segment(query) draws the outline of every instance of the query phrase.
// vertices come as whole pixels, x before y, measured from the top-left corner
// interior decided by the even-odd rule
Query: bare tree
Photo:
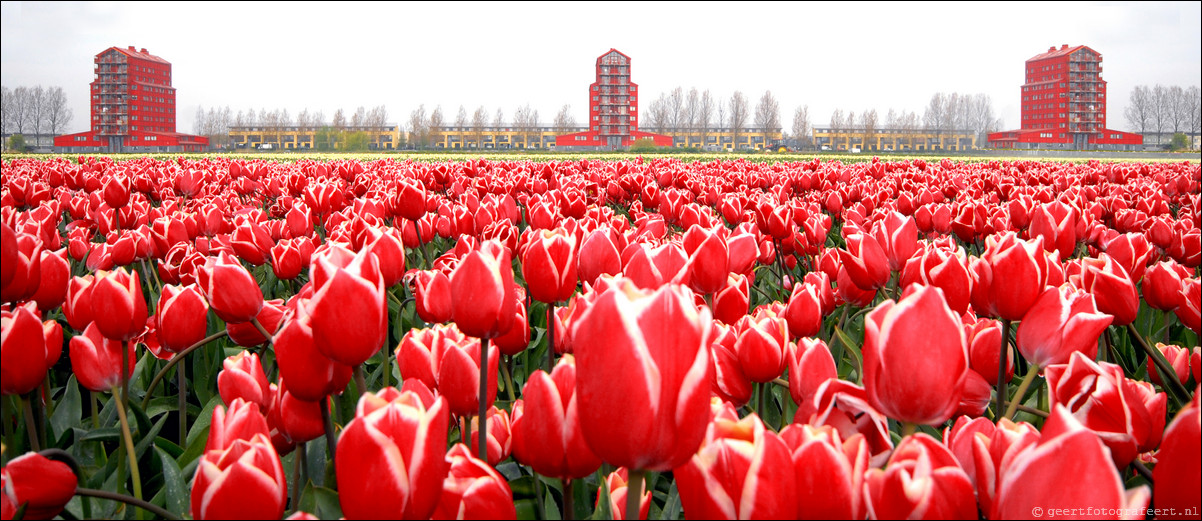
[[[702,147],[708,146],[708,137],[710,125],[714,114],[714,102],[710,92],[707,88],[702,95],[698,107],[696,120],[696,124],[700,131],[700,136],[702,143]]]
[[[780,113],[779,104],[770,91],[765,91],[756,108],[754,118],[755,125],[760,131],[765,132],[781,128]]]
[[[902,116],[899,118],[901,127],[907,136],[908,145],[910,149],[914,149],[914,137],[918,131],[922,126],[917,112],[903,111]]]
[[[30,110],[30,123],[34,135],[41,134],[46,125],[46,91],[40,84],[29,90]]]
[[[498,131],[504,127],[503,108],[498,107],[495,113],[492,125],[495,130]],[[499,138],[497,138],[497,142],[494,143],[494,147],[500,146]],[[514,144],[510,141],[509,145],[511,146]]]
[[[668,95],[666,105],[667,115],[668,113],[667,122],[669,127],[674,135],[680,132],[683,124],[684,114],[684,95],[682,87],[678,86]]]
[[[72,110],[68,107],[68,101],[62,87],[56,86],[48,89],[46,101],[47,103],[47,123],[49,132],[53,134],[61,134],[72,119],[73,114]]]
[[[810,142],[809,133],[810,135],[810,124],[808,112],[808,104],[797,108],[794,115],[792,130],[792,136],[799,148],[809,146]]]
[[[434,144],[436,144],[443,141],[443,129],[445,122],[440,104],[431,112],[427,129],[429,138],[432,139]]]
[[[863,146],[865,150],[871,149],[875,150],[879,149],[879,146],[870,146],[875,144],[878,126],[878,114],[874,108],[864,112],[861,117],[863,132],[862,136]]]
[[[1199,134],[1200,124],[1200,117],[1202,117],[1202,93],[1197,85],[1188,87],[1185,91],[1185,110],[1188,114],[1187,121],[1187,125],[1190,132],[1195,135]]]
[[[369,126],[380,128],[388,126],[388,113],[385,105],[381,104],[372,108],[368,113],[367,120]]]
[[[1148,128],[1152,121],[1154,109],[1152,98],[1152,91],[1145,85],[1139,85],[1133,89],[1129,98],[1129,103],[1124,112],[1124,115],[1129,128],[1141,134],[1147,133]]]
[[[835,109],[832,113],[829,125],[830,129],[830,142],[832,150],[838,150],[838,143],[839,135],[844,132],[844,120],[843,111],[840,109]]]
[[[18,133],[22,134],[26,133],[30,121],[31,106],[30,93],[28,87],[20,86],[13,89],[4,111],[8,114],[5,118],[8,123],[6,131],[10,133]]]
[[[695,131],[700,108],[700,96],[696,88],[692,87],[689,92],[684,103],[683,118],[683,126],[691,131]]]
[[[947,104],[944,93],[935,93],[932,97],[926,110],[923,115],[923,121],[925,128],[940,135],[946,127],[949,115],[945,112],[947,108]]]
[[[887,113],[886,118],[884,124],[884,128],[896,128],[899,126],[899,122],[898,115],[894,109],[890,108]]]
[[[1168,125],[1174,134],[1179,132],[1187,126],[1188,116],[1185,112],[1186,102],[1186,95],[1184,90],[1181,86],[1175,85],[1168,88],[1166,103],[1167,105],[1167,117]]]
[[[982,142],[987,139],[987,134],[991,129],[995,121],[990,97],[986,94],[982,93],[978,93],[972,97],[968,104],[969,108],[966,128],[972,130],[977,137],[978,142]]]
[[[557,134],[565,134],[570,132],[572,128],[576,126],[576,122],[571,114],[571,108],[569,104],[565,104],[557,114],[554,120],[553,125]]]
[[[750,114],[750,109],[749,102],[745,95],[740,91],[736,90],[732,96],[730,102],[730,124],[733,142],[732,147],[737,148],[742,131],[746,129]]]
[[[649,104],[646,111],[646,119],[649,125],[657,133],[664,133],[669,124],[669,120],[667,95],[661,92],[660,96]]]
[[[340,131],[347,126],[347,121],[342,109],[340,107],[335,113],[331,122],[331,126],[336,129]]]
[[[414,148],[423,147],[427,145],[427,119],[424,104],[410,113],[409,122],[410,133],[412,137],[410,141]]]
[[[483,141],[484,129],[487,123],[488,114],[484,106],[479,106],[473,114],[472,123],[472,134],[474,143],[476,148],[481,149],[483,148]]]
[[[1152,90],[1152,124],[1157,134],[1161,134],[1164,130],[1168,128],[1170,118],[1169,109],[1169,89],[1160,84],[1156,84]]]
[[[465,107],[462,105],[460,105],[457,112],[456,117],[454,124],[457,129],[461,131],[467,127],[468,121],[468,116]]]

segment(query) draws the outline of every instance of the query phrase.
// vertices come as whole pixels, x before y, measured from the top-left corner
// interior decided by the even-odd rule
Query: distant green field
[[[930,162],[945,159],[962,162],[1026,161],[1084,163],[1089,161],[1112,162],[1181,162],[1200,163],[1196,154],[1184,155],[1178,158],[1088,157],[1069,157],[991,156],[953,153],[945,154],[927,154],[819,153],[670,153],[588,152],[571,153],[518,151],[512,152],[456,152],[440,151],[418,152],[332,153],[286,152],[270,152],[182,154],[176,153],[146,154],[29,154],[7,153],[0,154],[2,160],[22,158],[50,159],[60,157],[74,159],[81,155],[92,157],[111,157],[118,160],[146,157],[161,159],[185,158],[189,159],[214,158],[218,157],[285,162],[290,162],[307,159],[320,161],[347,160],[371,161],[383,159],[410,160],[423,162],[458,161],[481,159],[496,161],[537,161],[616,160],[670,158],[691,162],[695,161],[744,160],[755,162],[778,162],[809,161],[815,158],[825,161],[840,161],[846,163],[871,161],[874,157],[884,161],[924,160]]]

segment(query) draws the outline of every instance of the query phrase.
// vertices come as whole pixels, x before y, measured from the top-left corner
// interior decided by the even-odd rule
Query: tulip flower
[[[369,237],[365,246],[377,258],[384,288],[389,288],[400,282],[405,272],[405,254],[403,242],[400,231],[396,228],[388,227],[382,228],[370,227],[367,232]]]
[[[92,323],[84,330],[83,334],[72,337],[69,346],[69,354],[73,372],[81,386],[94,392],[104,392],[112,390],[122,383],[122,348],[126,349],[128,362],[125,375],[126,379],[133,374],[136,359],[135,352],[135,344],[112,339],[102,334],[96,324]]]
[[[1150,383],[1126,379],[1120,367],[1114,364],[1094,362],[1079,352],[1073,352],[1067,364],[1052,364],[1046,368],[1050,404],[1062,404],[1083,426],[1095,432],[1108,448],[1117,468],[1125,468],[1138,454],[1155,449],[1159,444],[1165,423],[1167,395],[1153,391]]]
[[[687,463],[673,471],[684,511],[689,518],[724,519],[789,519],[797,517],[797,503],[792,495],[797,489],[793,465],[780,464],[790,459],[790,451],[778,435],[767,429],[754,413],[740,420],[732,407],[728,404],[707,428],[706,438],[697,452]]]
[[[38,303],[38,309],[48,312],[57,308],[63,304],[68,287],[68,282],[71,278],[70,266],[66,258],[66,249],[61,249],[57,251],[42,251],[40,263],[40,273],[38,289],[30,298]]]
[[[790,396],[799,406],[809,404],[817,392],[818,388],[827,380],[838,377],[835,363],[828,347],[821,339],[802,338],[797,344],[790,343],[787,355],[789,374],[789,386]]]
[[[513,455],[516,460],[531,467],[537,474],[560,479],[580,479],[592,474],[600,467],[601,461],[587,446],[581,429],[576,388],[576,367],[573,355],[564,355],[558,362],[549,376],[542,370],[533,371],[522,391],[522,398],[513,405],[512,426]]]
[[[607,475],[604,483],[598,491],[595,508],[600,508],[600,502],[605,496],[603,487],[608,487],[608,494],[611,519],[615,521],[629,519],[627,513],[628,473],[627,469],[623,467]],[[639,503],[639,514],[635,519],[647,519],[651,503],[652,492],[648,491],[643,493]]]
[[[823,319],[826,313],[825,305],[822,298],[822,288],[807,282],[800,284],[795,284],[784,312],[784,317],[788,325],[789,334],[794,338],[812,337],[818,334],[821,329]],[[826,290],[829,292],[829,285]]]
[[[638,470],[666,470],[680,466],[692,456],[704,437],[710,390],[708,340],[711,319],[708,310],[697,311],[691,291],[671,284],[652,292],[638,289],[628,280],[621,280],[618,287],[602,293],[573,326],[573,340],[576,345],[577,391],[581,425],[588,446],[605,462]]]
[[[93,284],[91,295],[94,323],[105,336],[115,340],[128,341],[139,335],[145,327],[148,314],[137,271],[131,274],[122,268],[101,275]]]
[[[1062,261],[1073,255],[1079,235],[1078,228],[1081,218],[1079,209],[1063,202],[1058,201],[1041,205],[1035,208],[1030,221],[1029,230],[1032,237],[1042,237],[1044,241],[1044,246],[1049,252],[1056,251]]]
[[[223,402],[230,405],[234,399],[240,398],[249,403],[259,404],[260,410],[265,411],[269,409],[273,397],[270,392],[269,385],[257,354],[246,351],[242,351],[237,354],[227,358],[223,362],[223,369],[218,373],[217,382],[218,390]]]
[[[77,477],[70,467],[65,463],[47,458],[38,453],[30,452],[10,460],[0,473],[2,477],[2,493],[0,493],[4,519],[13,519],[17,510],[24,506],[24,519],[54,519],[74,496],[78,482]]]
[[[1157,456],[1158,462],[1152,472],[1153,494],[1158,512],[1157,517],[1168,519],[1186,519],[1197,513],[1202,505],[1202,485],[1197,463],[1202,456],[1202,414],[1195,393],[1195,400],[1178,414],[1166,430]]]
[[[578,261],[578,276],[582,283],[592,284],[603,274],[615,275],[622,271],[621,251],[626,245],[620,232],[607,226],[603,226],[594,230],[586,235],[580,244],[577,257]]]
[[[837,250],[843,266],[847,271],[851,281],[859,288],[866,291],[879,289],[888,282],[890,275],[890,267],[883,248],[874,236],[863,234],[853,234],[846,237],[847,249]]]
[[[475,250],[468,252],[460,262],[450,278],[452,315],[460,331],[467,335],[483,339],[496,337],[508,330],[515,315],[512,308],[516,300],[513,294],[513,273],[509,252],[500,242],[486,241]]]
[[[387,308],[384,295],[385,289],[376,257],[365,248],[356,254],[336,244],[323,253],[315,254],[311,268],[313,295],[306,304],[314,344],[323,355],[340,364],[352,367],[360,365],[378,351],[387,339]]]
[[[315,402],[331,394],[341,392],[348,384],[352,376],[352,368],[341,364],[326,357],[316,348],[305,304],[301,303],[288,312],[283,324],[273,337],[272,342],[280,372],[280,377],[289,382],[289,392],[303,400]]]
[[[2,313],[2,357],[0,385],[4,395],[19,394],[26,394],[35,390],[43,381],[49,368],[48,357],[43,324],[34,311],[23,305],[11,311],[5,309]]]
[[[966,260],[960,250],[951,250],[941,247],[933,246],[927,248],[907,261],[901,275],[901,287],[907,287],[914,283],[939,287],[943,292],[952,311],[958,314],[967,312],[971,299],[972,291],[972,277]]]
[[[1121,476],[1104,445],[1097,435],[1080,424],[1063,405],[1053,405],[1039,441],[1004,459],[998,474],[996,499],[989,519],[1032,519],[1045,512],[1073,509],[1084,512],[1091,508],[1116,518],[1120,512],[1140,512],[1148,503],[1151,494],[1146,485],[1125,491]],[[1061,472],[1053,472],[1049,469],[1063,469],[1065,462],[1071,462],[1071,480]],[[1098,517],[1099,513],[1086,516]]]
[[[1145,236],[1141,233],[1127,233],[1115,237],[1105,244],[1104,250],[1110,257],[1124,268],[1133,281],[1140,282],[1143,278],[1149,263],[1156,251]]]
[[[390,387],[375,393],[367,393],[360,398],[354,418],[343,430],[337,446],[336,471],[340,502],[344,516],[349,519],[428,519],[437,507],[450,466],[444,455],[449,418],[445,400],[438,398],[428,410],[416,393],[399,391]]]
[[[268,334],[273,335],[277,332],[285,312],[284,302],[278,298],[270,301],[265,301],[255,319],[258,325],[251,323],[230,323],[225,325],[229,338],[236,344],[243,347],[251,348],[265,343],[270,339],[262,334],[258,326],[262,327]]]
[[[21,262],[21,253],[18,248],[17,243],[17,237],[15,231],[6,223],[0,223],[0,228],[2,228],[2,239],[0,239],[0,247],[2,247],[2,268],[0,268],[0,287],[7,288],[17,275],[18,262]]]
[[[280,385],[276,391],[279,400],[277,404],[280,422],[288,438],[295,443],[302,443],[316,439],[324,435],[325,431],[320,401],[316,402],[302,400],[289,392],[282,379]],[[320,400],[330,400],[327,396]],[[327,402],[326,407],[330,407]]]
[[[683,248],[675,243],[667,243],[652,247],[645,244],[632,242],[627,249],[632,252],[628,258],[625,251],[622,258],[626,259],[623,272],[639,289],[652,290],[670,283],[679,283],[688,275],[685,269],[687,262],[687,257]]]
[[[698,225],[689,227],[683,238],[685,250],[688,257],[685,268],[688,286],[696,292],[703,295],[716,293],[725,286],[730,273],[729,260],[729,249],[725,238],[720,234],[718,229],[705,229]]]
[[[272,249],[277,244],[272,239],[268,231],[259,223],[244,219],[236,228],[231,238],[231,245],[238,257],[254,266],[260,266],[266,262]]]
[[[309,265],[309,261],[314,251],[313,242],[305,238],[295,238],[282,240],[270,248],[270,262],[274,275],[281,280],[291,280],[297,278]]]
[[[521,253],[521,270],[532,299],[542,302],[551,303],[567,300],[575,291],[577,282],[577,247],[575,238],[562,228],[551,230],[540,230],[529,235],[530,238]]]
[[[488,460],[488,465],[494,467],[509,457],[512,451],[512,425],[509,412],[504,409],[499,409],[494,406],[490,406],[486,414],[488,426],[486,430],[486,440]],[[472,451],[478,452],[478,427],[479,417],[474,417],[470,420],[467,438],[471,446]]]
[[[746,316],[737,323],[737,336],[734,348],[744,373],[752,381],[759,383],[769,382],[781,375],[786,367],[786,353],[788,346],[788,327],[785,320],[770,313],[757,313],[754,317]]]
[[[1191,278],[1185,280],[1179,291],[1179,305],[1174,311],[1181,323],[1198,335],[1202,335],[1202,279],[1196,278]]]
[[[443,272],[436,270],[423,270],[416,272],[414,294],[417,314],[424,321],[428,323],[442,323],[450,320],[453,312],[451,297],[451,288],[449,279]]]
[[[1134,283],[1123,267],[1105,253],[1101,253],[1099,257],[1082,259],[1082,268],[1080,287],[1093,295],[1099,311],[1114,316],[1113,325],[1122,326],[1132,323],[1135,319],[1139,309],[1140,299]]]
[[[1067,363],[1073,352],[1080,352],[1092,359],[1097,355],[1097,339],[1111,322],[1112,317],[1097,310],[1092,296],[1066,284],[1058,288],[1047,288],[1023,318],[1017,330],[1016,341],[1020,353],[1037,369],[1053,364]]]
[[[203,268],[197,272],[199,284],[214,312],[226,323],[237,323],[248,322],[258,314],[264,302],[262,293],[256,281],[237,260],[226,252],[220,252],[218,256],[209,258]]]
[[[161,346],[170,352],[178,353],[204,339],[208,324],[208,305],[198,288],[194,285],[181,286],[167,285],[162,288],[154,319],[159,341]]]
[[[516,510],[512,493],[506,480],[499,472],[472,456],[466,445],[456,443],[446,455],[446,460],[449,467],[448,475],[443,482],[442,493],[432,516],[435,519],[495,519],[499,520],[516,519]]]
[[[917,240],[918,236],[917,226],[913,218],[905,216],[898,212],[894,211],[888,213],[884,219],[873,224],[872,234],[884,250],[891,271],[900,272],[918,248]]]
[[[974,489],[965,471],[960,467],[952,453],[924,432],[903,438],[890,457],[884,470],[876,468],[869,469],[864,476],[864,494],[869,517],[873,519],[974,519],[977,515]]]
[[[194,519],[241,519],[245,518],[274,519],[282,517],[287,501],[287,485],[280,458],[266,433],[256,433],[249,440],[237,438],[224,448],[207,450],[201,458],[193,481],[191,495],[191,514]]]
[[[712,310],[714,319],[725,324],[736,324],[743,316],[747,315],[750,297],[750,282],[746,275],[731,272],[728,276],[726,286],[715,294],[713,298]]]
[[[996,495],[996,486],[1001,465],[1015,454],[1038,442],[1041,436],[1039,431],[1032,425],[1025,422],[1015,423],[1006,418],[999,419],[996,424],[988,419],[963,416],[958,418],[953,426],[944,430],[944,443],[956,458],[977,491],[978,503],[981,510],[991,512]]]
[[[930,286],[911,286],[900,302],[886,301],[869,313],[865,322],[865,337],[863,349],[864,383],[869,403],[886,415],[903,422],[926,425],[942,423],[950,417],[959,403],[969,365],[966,341],[961,322],[948,308],[941,289]]]
[[[794,497],[797,519],[863,519],[867,514],[863,493],[863,479],[869,465],[868,448],[863,435],[855,434],[844,440],[837,430],[829,426],[819,426],[792,424],[782,429],[780,436],[790,450],[791,469],[795,472],[796,488],[782,495]]]

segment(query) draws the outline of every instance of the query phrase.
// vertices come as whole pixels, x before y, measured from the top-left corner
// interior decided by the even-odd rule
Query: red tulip
[[[1180,291],[1185,280],[1189,278],[1189,271],[1182,266],[1172,261],[1166,261],[1154,264],[1146,270],[1140,286],[1142,290],[1144,300],[1152,308],[1164,311],[1171,311],[1176,309],[1180,304],[1181,295]]]
[[[964,314],[968,310],[972,293],[972,277],[968,267],[968,263],[959,249],[949,249],[938,246],[932,246],[924,249],[921,253],[910,258],[906,263],[900,279],[902,287],[907,287],[914,283],[934,286],[943,290],[950,309],[957,314]]]
[[[486,415],[488,424],[486,431],[487,440],[486,442],[488,465],[495,467],[510,456],[513,447],[512,442],[512,425],[510,415],[505,409],[499,409],[495,406],[490,406]],[[478,416],[470,418],[468,436],[473,454],[478,452],[478,429],[479,420]]]
[[[132,376],[137,359],[135,355],[135,343],[110,339],[101,333],[96,324],[92,322],[83,333],[72,337],[69,346],[69,354],[73,371],[80,385],[92,391],[101,392],[111,391],[122,382],[122,348],[127,349],[128,362],[126,376]]]
[[[332,246],[326,252],[315,254],[311,268],[313,295],[306,304],[314,344],[323,355],[340,364],[352,367],[359,365],[375,354],[387,340],[387,308],[384,295],[385,291],[376,257],[366,249],[355,254],[339,246]]]
[[[340,437],[337,450],[336,469],[339,498],[344,516],[350,519],[427,519],[434,513],[450,466],[444,456],[449,417],[445,401],[439,397],[428,410],[417,393],[402,392],[390,387],[373,394],[368,392],[360,398],[354,419],[347,424]]]
[[[780,436],[790,450],[791,467],[795,474],[797,487],[784,495],[793,495],[798,519],[863,519],[867,514],[863,493],[863,479],[869,465],[868,447],[863,436],[855,433],[844,441],[837,430],[829,426],[818,426],[791,424],[782,429]]]
[[[794,470],[791,465],[780,464],[790,458],[790,451],[778,435],[767,429],[754,413],[740,420],[732,407],[728,404],[708,426],[705,439],[695,455],[686,464],[673,470],[683,507],[689,518],[724,519],[788,519],[797,517],[797,503],[791,495],[797,489]]]
[[[249,441],[259,434],[269,435],[267,421],[257,403],[246,401],[240,398],[234,398],[227,409],[219,406],[214,409],[211,419],[211,424],[205,448],[206,452],[215,450],[222,451],[228,449],[238,440]]]
[[[410,221],[415,221],[423,217],[426,212],[426,190],[421,180],[407,177],[402,177],[397,179],[397,192],[398,204],[396,209],[399,216]]]
[[[270,407],[273,397],[270,391],[269,385],[257,354],[246,351],[242,351],[235,355],[227,358],[223,362],[223,369],[218,373],[217,384],[220,396],[227,405],[232,403],[234,399],[240,398],[249,403],[254,403],[259,405],[261,411],[267,411]]]
[[[92,286],[92,313],[96,325],[104,335],[115,340],[128,341],[141,334],[146,325],[146,298],[142,296],[142,287],[138,281],[138,272],[134,271],[132,275],[123,268],[102,275]]]
[[[992,236],[986,239],[986,249],[981,258],[973,260],[970,265],[973,276],[971,302],[977,315],[995,317],[1013,321],[1021,319],[1045,291],[1048,275],[1048,262],[1042,251],[1042,239],[1027,241],[1019,239],[1012,231],[998,236]]]
[[[651,290],[670,283],[680,283],[687,274],[684,269],[687,262],[687,257],[682,247],[675,243],[666,243],[655,247],[642,243],[632,242],[627,248],[630,254],[623,252],[623,258],[626,259],[623,271],[624,275],[640,289]]]
[[[1174,370],[1178,382],[1187,382],[1190,375],[1190,354],[1188,350],[1183,347],[1172,345],[1167,345],[1158,342],[1155,347],[1160,351],[1169,364]],[[1152,383],[1159,385],[1163,388],[1168,386],[1162,380],[1150,355],[1147,359],[1147,373],[1149,378]]]
[[[124,175],[118,174],[106,176],[103,186],[103,196],[105,203],[110,207],[117,209],[124,207],[129,203],[130,197],[130,179]]]
[[[1104,251],[1124,268],[1133,281],[1140,282],[1143,277],[1149,261],[1153,259],[1153,255],[1156,250],[1142,233],[1127,233],[1115,237],[1105,244]]]
[[[1057,252],[1061,260],[1066,259],[1073,255],[1079,236],[1078,228],[1082,223],[1079,209],[1063,202],[1058,201],[1037,206],[1031,216],[1029,232],[1032,237],[1042,237],[1045,250]]]
[[[878,243],[884,250],[891,271],[900,272],[918,248],[917,239],[917,227],[913,218],[905,216],[898,212],[894,211],[886,214],[884,219],[873,224],[872,234]]]
[[[1138,454],[1152,450],[1159,444],[1165,423],[1167,395],[1153,391],[1149,383],[1124,378],[1122,369],[1114,364],[1094,362],[1079,352],[1074,352],[1066,364],[1055,364],[1046,367],[1050,403],[1061,405],[1087,428],[1095,432],[1109,449],[1117,468],[1125,468]]]
[[[1150,494],[1146,485],[1126,492],[1120,475],[1101,440],[1091,431],[1082,426],[1062,405],[1054,405],[1043,429],[1042,439],[1003,460],[998,479],[996,498],[990,519],[1030,519],[1063,509],[1075,509],[1082,517],[1096,518],[1103,515],[1117,519],[1122,512],[1140,512],[1147,506]]]
[[[1081,260],[1082,268],[1080,287],[1092,294],[1100,311],[1114,317],[1112,324],[1118,326],[1124,326],[1134,321],[1139,310],[1140,300],[1134,283],[1122,266],[1117,263],[1106,253],[1102,253],[1096,258],[1086,258]]]
[[[160,345],[170,352],[178,353],[204,339],[208,325],[208,304],[195,284],[184,286],[167,285],[162,288],[154,319]]]
[[[282,240],[270,248],[270,261],[274,275],[281,280],[292,280],[299,276],[308,266],[314,250],[312,241],[306,238],[297,238]]]
[[[782,374],[786,365],[786,353],[788,346],[788,327],[785,320],[770,313],[757,312],[754,316],[747,316],[740,320],[736,326],[737,336],[735,347],[743,372],[752,381],[760,383],[769,382]]]
[[[837,378],[836,365],[827,345],[820,339],[802,338],[796,344],[790,343],[788,351],[789,383],[789,390],[792,398],[800,407],[801,415],[806,416],[816,411],[809,410],[813,399],[819,387],[828,379]]]
[[[0,367],[3,395],[24,394],[34,391],[43,381],[50,366],[45,339],[45,333],[42,322],[37,316],[36,311],[24,306],[20,306],[11,311],[5,309],[2,313],[2,363]]]
[[[576,375],[575,361],[573,355],[564,355],[549,375],[539,369],[531,374],[522,392],[522,398],[513,405],[512,428],[513,457],[541,475],[563,479],[581,479],[591,474],[599,468],[601,461],[589,448],[584,439],[579,417],[577,397],[575,393]]]
[[[582,283],[592,284],[603,274],[615,275],[621,272],[622,268],[621,250],[626,246],[624,239],[620,232],[605,225],[588,233],[580,244],[578,256],[578,275]]]
[[[883,287],[888,282],[890,275],[890,268],[884,250],[873,236],[865,234],[853,234],[846,237],[847,249],[837,250],[843,266],[847,271],[851,281],[862,290],[873,290]]]
[[[1056,288],[1048,288],[1026,314],[1017,329],[1016,338],[1017,347],[1027,361],[1041,368],[1054,364],[1067,363],[1072,352],[1081,352],[1089,358],[1096,358],[1098,337],[1111,323],[1112,317],[1097,310],[1092,296],[1066,284]]]
[[[231,239],[231,245],[238,257],[254,266],[259,266],[267,262],[269,254],[276,243],[272,239],[270,233],[259,223],[248,219],[242,221],[235,229]]]
[[[581,424],[587,444],[602,460],[615,465],[648,470],[665,470],[677,467],[691,457],[704,436],[710,390],[708,340],[711,319],[707,310],[697,311],[691,291],[671,284],[652,292],[637,289],[629,280],[622,280],[618,287],[602,293],[573,326],[578,369],[577,386]]]
[[[826,310],[822,295],[823,289],[808,282],[800,284],[795,284],[787,306],[784,311],[784,317],[788,325],[789,334],[794,338],[812,337],[819,333]],[[827,289],[829,293],[829,285]]]
[[[31,452],[12,459],[0,472],[3,493],[0,493],[3,511],[3,519],[13,519],[17,510],[25,505],[24,519],[54,519],[74,496],[78,483],[77,477],[68,465],[62,462],[46,458],[40,454]]]
[[[1193,402],[1179,413],[1166,430],[1157,457],[1158,462],[1152,472],[1153,492],[1158,518],[1171,519],[1182,519],[1195,518],[1202,503],[1202,485],[1197,463],[1202,457],[1202,416],[1196,393]]]
[[[18,263],[21,262],[21,253],[18,248],[17,243],[17,237],[15,231],[6,223],[0,223],[0,227],[2,227],[2,239],[0,239],[0,247],[2,247],[2,262],[0,262],[0,287],[5,288],[12,282],[17,275],[18,269]]]
[[[626,468],[622,467],[606,476],[605,482],[602,487],[608,487],[610,512],[613,521],[628,519],[626,511],[628,484],[628,472]],[[647,519],[651,503],[652,493],[644,488],[643,496],[640,502],[640,511],[637,519]],[[603,490],[599,487],[595,508],[599,508],[600,502],[605,495]]]
[[[1038,442],[1041,434],[1034,426],[1025,422],[1016,424],[1004,417],[995,424],[984,417],[971,419],[966,416],[959,417],[953,426],[944,430],[944,444],[953,454],[972,482],[977,491],[978,503],[982,511],[992,511],[1000,467],[1011,456]]]
[[[839,298],[839,304],[847,303],[860,308],[866,307],[872,303],[876,296],[877,290],[864,290],[858,287],[852,280],[846,268],[839,265],[836,278],[837,290],[837,295]]]
[[[513,273],[509,251],[500,243],[492,240],[482,243],[479,248],[466,253],[450,277],[453,317],[460,331],[467,335],[479,338],[494,338],[508,330],[515,315],[512,308],[516,299],[513,294]]]
[[[446,455],[446,461],[449,466],[449,471],[444,481],[441,495],[432,517],[436,519],[516,519],[516,510],[513,495],[505,478],[497,471],[475,458],[464,444],[455,444]]]
[[[973,519],[977,514],[972,484],[949,451],[927,434],[919,433],[905,438],[896,446],[884,470],[873,468],[864,473],[864,498],[868,506],[868,517],[875,519]]]
[[[926,425],[942,423],[955,411],[960,400],[969,364],[966,341],[960,320],[948,308],[940,289],[928,286],[911,286],[900,302],[886,301],[869,313],[865,322],[864,359],[864,384],[869,403],[886,415],[900,421]]]
[[[66,248],[55,251],[42,250],[40,264],[40,274],[38,288],[31,299],[37,302],[39,309],[46,312],[56,309],[63,304],[68,287],[68,282],[71,278],[70,266],[66,258]]]
[[[302,400],[315,402],[331,394],[339,392],[346,387],[352,376],[352,368],[338,363],[326,357],[319,351],[314,343],[305,303],[298,303],[285,318],[283,326],[277,331],[272,340],[272,345],[275,351],[281,378],[289,382],[289,392]]]
[[[226,330],[231,341],[240,346],[250,348],[266,343],[269,339],[263,335],[253,323],[230,323],[226,325]],[[274,335],[278,330],[285,311],[284,302],[278,298],[270,301],[266,301],[255,318],[269,334]]]
[[[289,439],[295,443],[302,443],[316,439],[324,435],[324,424],[321,411],[320,401],[316,402],[302,400],[287,390],[286,384],[282,381],[277,391],[280,422]],[[321,400],[330,400],[327,396]]]
[[[698,225],[689,227],[683,239],[685,249],[688,257],[685,265],[686,277],[689,287],[699,294],[714,294],[725,286],[730,273],[729,258],[729,249],[725,239],[718,229],[706,229]]]
[[[436,270],[424,270],[417,272],[415,279],[415,287],[414,292],[417,314],[424,321],[428,323],[440,323],[449,321],[452,317],[451,294],[450,280],[443,272]]]
[[[1180,290],[1179,305],[1174,311],[1181,323],[1198,335],[1202,335],[1202,279],[1195,278],[1185,280]]]
[[[235,439],[225,448],[207,450],[200,460],[193,482],[191,497],[191,513],[194,519],[239,519],[248,518],[273,519],[282,517],[287,500],[287,484],[279,455],[274,448],[268,435],[264,433],[256,433],[249,439]]]
[[[368,231],[369,238],[364,246],[377,258],[384,287],[389,288],[400,282],[405,272],[405,255],[403,239],[399,230],[391,227],[380,228],[370,227]]]
[[[237,323],[248,322],[259,313],[264,301],[262,293],[256,281],[237,260],[226,252],[220,252],[218,256],[209,258],[203,268],[197,274],[199,284],[214,312],[226,323]]]
[[[553,303],[566,300],[575,292],[577,281],[577,249],[575,237],[561,227],[554,230],[541,230],[528,235],[529,239],[521,253],[521,270],[532,299],[542,302]]]
[[[965,316],[964,328],[969,350],[970,368],[983,377],[988,384],[996,387],[1002,335],[1001,323],[993,319],[983,318],[978,319],[974,322],[969,322],[970,316]],[[1014,355],[1012,349],[1008,348],[1006,374],[1005,379],[1008,383],[1014,374]]]
[[[737,338],[737,331],[735,327],[714,321],[711,327],[711,334],[710,359],[711,370],[710,374],[712,393],[723,401],[729,402],[737,407],[741,407],[749,401],[752,391],[752,383],[743,370],[735,350],[735,345]]]
[[[712,308],[714,319],[725,324],[736,324],[743,316],[747,315],[750,297],[750,283],[746,275],[730,273],[725,286],[714,295]]]
[[[77,331],[83,331],[92,321],[92,313],[91,296],[93,288],[94,275],[88,274],[82,277],[77,276],[72,278],[68,285],[67,295],[63,307],[64,314],[70,326]]]

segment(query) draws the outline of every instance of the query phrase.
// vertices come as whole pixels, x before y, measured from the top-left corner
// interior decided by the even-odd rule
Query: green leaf
[[[337,519],[342,518],[342,514],[337,492],[327,488],[315,486],[311,484],[302,491],[300,499],[298,503],[301,510],[309,513],[321,519]]]
[[[675,481],[673,481],[669,491],[668,497],[660,519],[669,520],[674,520],[680,517],[682,513],[682,505],[677,486]]]
[[[189,427],[189,431],[186,442],[186,445],[190,448],[198,435],[203,431],[207,438],[208,428],[211,424],[213,411],[217,406],[222,404],[220,396],[214,395],[208,401],[198,416],[196,422]]]
[[[603,520],[608,521],[612,520],[612,512],[610,506],[610,495],[608,487],[608,481],[602,481],[601,487],[599,491],[599,498],[598,505],[591,518],[592,520],[599,521]]]
[[[146,451],[154,442],[158,434],[165,425],[169,417],[164,415],[150,430],[141,436],[135,447],[135,454],[140,459]]]
[[[165,510],[182,515],[189,512],[190,489],[186,479],[182,473],[178,464],[170,455],[161,449],[155,448],[161,461],[163,472],[163,492],[165,496]]]
[[[71,375],[65,387],[63,395],[58,402],[50,419],[51,432],[55,440],[62,440],[71,428],[80,426],[82,414],[82,399],[75,376]]]
[[[515,500],[516,519],[526,521],[532,521],[537,519],[537,505],[535,500],[527,498],[528,499]]]
[[[120,442],[122,436],[120,427],[104,427],[91,430],[77,429],[84,434],[78,438],[78,442],[98,441],[105,442]]]

